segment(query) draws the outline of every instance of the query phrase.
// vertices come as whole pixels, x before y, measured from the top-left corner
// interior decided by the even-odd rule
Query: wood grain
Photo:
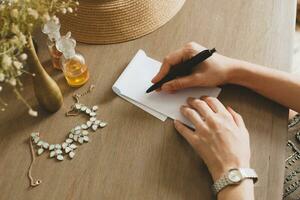
[[[111,87],[126,65],[138,49],[142,48],[152,57],[162,60],[165,55],[190,41],[196,41],[208,47],[216,47],[220,53],[286,71],[290,69],[292,50],[292,36],[294,29],[296,1],[268,0],[230,0],[188,0],[181,11],[168,23],[158,30],[142,38],[125,43],[110,45],[91,45],[79,44],[78,48],[85,56],[91,72],[91,78],[88,84],[96,84],[96,90],[90,95],[84,97],[82,101],[89,105],[99,104],[100,116],[109,122],[109,126],[93,135],[90,144],[80,147],[74,160],[59,163],[47,158],[46,154],[39,157],[34,167],[33,175],[42,179],[43,183],[38,188],[30,188],[26,173],[30,163],[30,157],[28,141],[29,135],[32,131],[40,131],[44,139],[50,142],[61,142],[69,129],[83,121],[80,117],[66,118],[64,113],[72,103],[71,93],[84,91],[86,87],[75,89],[68,87],[61,73],[52,70],[45,44],[45,38],[38,33],[37,38],[40,47],[39,56],[49,72],[57,81],[64,94],[64,108],[52,115],[40,110],[39,118],[32,118],[27,115],[27,111],[20,101],[16,100],[11,92],[5,91],[4,99],[10,103],[8,111],[0,114],[0,173],[0,200],[38,200],[43,199],[52,200],[63,199],[67,200],[122,199],[138,200],[142,199],[151,200],[157,199],[172,200],[213,199],[210,189],[212,182],[204,163],[195,154],[189,145],[176,132],[170,119],[164,123],[118,97],[112,92]],[[287,133],[287,109],[276,104],[244,88],[233,86],[224,86],[220,98],[226,105],[230,105],[243,115],[251,136],[252,165],[258,172],[260,179],[255,188],[256,199],[265,200],[281,200],[284,169],[284,150]],[[26,86],[23,93],[31,104],[37,106],[33,93],[29,78],[24,78]]]

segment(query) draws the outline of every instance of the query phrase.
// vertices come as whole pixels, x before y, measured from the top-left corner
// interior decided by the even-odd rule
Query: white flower
[[[22,53],[19,57],[20,60],[23,61],[27,60],[28,57],[26,53]]]
[[[14,23],[11,25],[11,29],[12,33],[16,34],[17,36],[20,32],[19,27],[15,24]]]
[[[21,62],[17,61],[13,61],[13,65],[18,69],[24,68],[23,67],[23,66]]]
[[[50,17],[48,13],[46,13],[42,16],[42,20],[45,22],[50,21],[51,18]]]
[[[4,54],[2,60],[2,65],[3,69],[8,69],[8,67],[10,67],[12,63],[12,58],[6,54]]]
[[[8,81],[12,86],[16,86],[16,79],[14,78],[10,78],[10,80]]]
[[[78,6],[79,5],[79,1],[77,1],[74,3]]]
[[[66,8],[62,8],[61,11],[64,15],[65,14],[67,13],[67,9]]]
[[[38,13],[37,11],[31,8],[28,8],[27,10],[29,15],[30,15],[35,19],[37,19],[39,14]]]
[[[0,82],[3,82],[5,78],[5,75],[2,73],[0,73]]]
[[[68,7],[67,10],[70,14],[71,13],[73,12],[73,9],[70,7]]]
[[[35,117],[39,116],[38,115],[38,112],[30,108],[28,112],[29,115]]]
[[[19,13],[20,12],[16,9],[12,9],[10,13],[11,17],[16,18],[18,17]]]
[[[20,43],[21,41],[21,45],[25,45],[27,42],[25,35],[22,33],[20,33],[19,38]]]

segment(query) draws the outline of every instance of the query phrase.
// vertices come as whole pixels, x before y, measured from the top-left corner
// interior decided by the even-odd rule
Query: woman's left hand
[[[195,128],[195,132],[178,121],[174,120],[175,127],[178,131],[188,142],[195,150],[200,157],[204,160],[215,182],[218,179],[231,169],[234,168],[248,168],[250,164],[250,154],[249,135],[244,123],[242,117],[231,108],[225,108],[221,102],[217,99],[212,97],[205,97],[201,99],[190,98],[187,100],[188,106],[182,106],[181,111],[184,116],[194,124]]]

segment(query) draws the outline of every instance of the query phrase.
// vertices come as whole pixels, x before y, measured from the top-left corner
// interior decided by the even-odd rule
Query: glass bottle
[[[65,35],[67,36],[62,36],[56,43],[56,48],[63,53],[63,56],[61,60],[62,69],[64,73],[64,75],[69,85],[73,87],[77,87],[81,86],[87,82],[89,78],[89,73],[87,65],[85,64],[85,60],[83,56],[79,53],[75,51],[76,41],[72,38],[71,37],[71,33],[69,32]]]
[[[59,40],[61,36],[60,33],[60,26],[61,26],[58,20],[51,19],[45,23],[42,29],[42,32],[48,35],[48,39],[47,44],[50,56],[51,56],[52,66],[56,69],[60,69],[61,71],[61,66],[60,59],[62,55],[62,53],[61,52],[57,50],[55,43]]]

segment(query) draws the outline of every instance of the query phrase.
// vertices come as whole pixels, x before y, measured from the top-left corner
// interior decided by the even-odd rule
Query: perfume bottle
[[[63,53],[63,56],[61,60],[62,69],[64,73],[64,75],[69,85],[73,87],[77,87],[81,86],[87,82],[89,78],[89,73],[87,65],[85,64],[85,60],[83,56],[79,53],[75,51],[76,42],[72,37],[71,39],[71,34],[69,31],[66,35],[61,37],[56,43],[56,47],[59,51]]]
[[[48,47],[49,53],[51,57],[52,65],[55,69],[60,69],[61,71],[60,59],[62,55],[62,53],[61,52],[57,50],[55,43],[59,40],[61,36],[60,33],[60,26],[61,26],[57,18],[55,21],[54,19],[51,19],[45,23],[42,29],[42,32],[48,35],[47,45]]]

